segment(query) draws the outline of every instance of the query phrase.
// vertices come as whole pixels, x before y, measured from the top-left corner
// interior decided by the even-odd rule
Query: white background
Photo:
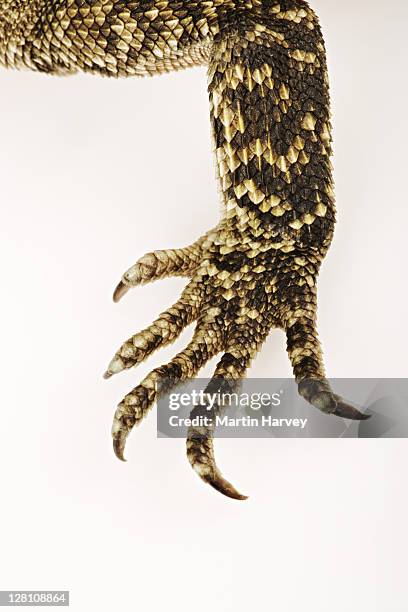
[[[217,444],[218,463],[226,476],[251,498],[245,503],[224,498],[200,482],[187,463],[183,441],[156,439],[154,414],[128,439],[127,464],[120,463],[111,451],[110,428],[115,404],[153,367],[170,359],[192,337],[190,329],[176,344],[154,355],[148,363],[106,382],[101,376],[119,344],[175,301],[185,282],[170,279],[134,291],[116,306],[110,296],[123,271],[148,250],[187,245],[218,221],[219,205],[211,158],[205,69],[199,69],[153,79],[118,81],[85,76],[60,79],[27,73],[0,72],[1,318],[1,426],[0,589],[71,589],[72,610],[175,610],[183,612],[267,610],[318,612],[406,612],[407,474],[408,444],[403,440],[220,440]],[[328,46],[334,114],[336,186],[339,220],[334,243],[322,269],[319,287],[319,326],[330,377],[406,377],[406,356],[407,130],[406,107],[407,6],[405,0],[377,0],[316,0]],[[273,332],[251,369],[251,377],[290,376],[283,333]],[[202,373],[210,375],[215,362]]]

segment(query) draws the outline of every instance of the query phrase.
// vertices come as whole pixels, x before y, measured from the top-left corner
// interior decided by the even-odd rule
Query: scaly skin
[[[131,287],[173,274],[191,278],[179,301],[147,328],[124,343],[110,363],[106,377],[143,362],[154,350],[173,341],[188,324],[197,321],[193,341],[169,363],[152,371],[118,406],[112,429],[115,452],[122,459],[128,432],[144,418],[162,389],[194,376],[211,357],[223,352],[210,390],[230,390],[245,373],[272,327],[286,331],[288,351],[301,395],[319,410],[346,418],[361,419],[365,416],[334,394],[326,380],[316,325],[316,284],[319,268],[332,241],[335,213],[331,167],[331,134],[328,80],[324,44],[317,17],[304,0],[177,0],[0,0],[0,65],[62,75],[79,71],[114,77],[151,75],[196,65],[208,65],[211,123],[223,208],[220,224],[190,247],[147,254],[124,275],[113,296],[118,300]],[[221,475],[214,460],[212,427],[188,432],[187,449],[189,461],[203,480],[230,497],[244,499]]]

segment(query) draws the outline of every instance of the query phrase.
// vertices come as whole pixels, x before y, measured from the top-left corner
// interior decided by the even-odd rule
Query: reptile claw
[[[127,432],[123,431],[121,423],[115,418],[112,429],[113,445],[113,449],[117,458],[122,461],[126,461],[124,453],[126,444]]]
[[[129,291],[130,287],[124,284],[123,281],[120,281],[115,290],[113,296],[113,302],[118,303],[128,291]]]
[[[241,494],[236,490],[234,486],[223,477],[218,470],[212,477],[209,476],[202,479],[206,482],[216,490],[226,496],[233,499],[240,500],[244,500],[248,499],[248,496]]]
[[[363,413],[344,401],[340,396],[333,393],[330,388],[327,381],[320,379],[303,379],[298,385],[299,394],[307,401],[325,414],[334,415],[343,418],[353,420],[366,420],[370,418],[372,414]]]
[[[365,414],[361,412],[357,409],[345,403],[342,402],[337,404],[336,408],[332,414],[344,418],[352,420],[361,420],[359,421],[368,420],[373,415],[369,414]]]
[[[123,361],[120,356],[115,356],[111,361],[106,371],[103,376],[104,379],[108,379],[112,377],[113,375],[118,373],[124,370],[125,369],[125,365]]]
[[[117,458],[124,462],[126,462],[126,460],[124,456],[124,452],[125,448],[127,435],[125,433],[121,432],[120,432],[113,437],[113,446],[114,452]]]
[[[247,496],[243,495],[237,491],[233,485],[223,477],[215,462],[213,444],[212,431],[208,430],[203,434],[192,428],[190,428],[187,439],[187,456],[193,469],[202,480],[227,497],[238,500],[246,500]]]
[[[126,425],[123,420],[125,414],[123,405],[119,405],[116,411],[113,422],[111,431],[113,440],[113,447],[116,457],[122,461],[127,461],[124,457],[124,453],[126,442],[130,430]]]

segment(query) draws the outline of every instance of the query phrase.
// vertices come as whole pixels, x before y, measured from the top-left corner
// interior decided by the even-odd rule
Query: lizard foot
[[[161,251],[145,255],[122,279],[123,286],[129,287],[172,274],[190,276],[190,281],[178,301],[155,320],[152,325],[127,340],[116,353],[107,370],[107,377],[141,363],[155,350],[175,340],[186,326],[195,321],[197,325],[191,342],[168,363],[153,370],[119,405],[115,414],[112,431],[114,451],[123,461],[126,440],[133,427],[139,425],[161,393],[169,390],[178,383],[194,378],[207,361],[218,354],[223,353],[209,387],[222,395],[244,378],[250,364],[272,328],[282,328],[286,332],[289,354],[301,395],[314,406],[324,412],[350,419],[369,418],[333,393],[325,377],[321,351],[316,329],[316,282],[319,258],[312,254],[297,253],[294,249],[284,250],[272,247],[267,251],[254,253],[243,243],[233,249],[227,246],[218,231],[212,231],[192,246],[178,251]],[[202,480],[229,497],[236,499],[246,499],[221,474],[215,462],[213,443],[213,426],[189,429],[187,441],[187,456],[193,468]],[[120,284],[115,294],[124,294]]]

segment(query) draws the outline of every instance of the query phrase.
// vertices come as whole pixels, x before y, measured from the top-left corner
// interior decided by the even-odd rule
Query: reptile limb
[[[251,362],[272,328],[283,329],[287,337],[287,348],[301,396],[324,413],[352,419],[368,418],[333,392],[326,378],[316,326],[317,297],[316,286],[320,266],[331,244],[336,219],[332,177],[330,107],[325,48],[317,16],[304,0],[0,0],[0,63],[6,67],[29,69],[51,74],[70,74],[80,71],[112,77],[152,75],[198,65],[207,65],[212,135],[222,199],[222,217],[218,226],[189,247],[146,254],[124,275],[113,296],[117,302],[130,287],[173,275],[189,277],[188,285],[177,302],[159,316],[153,324],[124,343],[108,366],[107,377],[143,362],[154,350],[175,340],[188,324],[197,324],[191,343],[168,363],[153,370],[117,407],[112,432],[115,452],[122,460],[126,439],[133,427],[142,421],[162,390],[196,375],[210,358],[222,354],[209,388],[229,389],[245,376]],[[212,426],[189,432],[187,443],[188,460],[202,479],[223,493],[237,499],[244,499],[221,475],[215,463]]]

